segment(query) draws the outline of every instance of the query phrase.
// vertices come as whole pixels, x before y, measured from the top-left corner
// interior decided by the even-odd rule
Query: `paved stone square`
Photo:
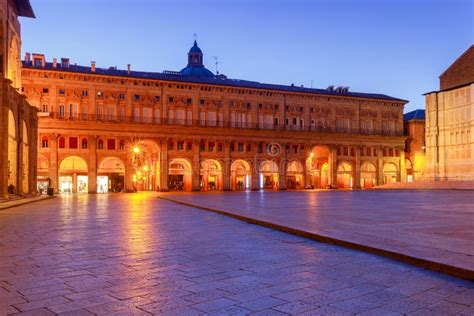
[[[316,234],[402,254],[472,271],[474,276],[474,190],[418,190],[414,191],[396,190],[362,190],[360,191],[303,191],[279,192],[267,191],[200,194],[194,193],[167,193],[163,196],[261,220]]]
[[[177,315],[279,315],[290,314],[313,315],[397,315],[412,313],[416,315],[474,315],[474,283],[426,270],[374,255],[316,242],[200,210],[157,199],[157,194],[129,194],[89,195],[65,196],[0,211],[0,314],[39,315],[139,315],[154,314]]]

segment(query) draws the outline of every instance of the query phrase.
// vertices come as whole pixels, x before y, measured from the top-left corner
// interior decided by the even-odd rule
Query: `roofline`
[[[13,0],[18,12],[18,16],[33,18],[36,18],[35,14],[32,8],[31,4],[29,0]]]
[[[425,96],[429,94],[436,93],[444,92],[461,88],[474,84],[474,81],[473,81],[466,83],[456,86],[441,90],[435,90],[421,94]]]
[[[97,73],[87,73],[79,71],[75,71],[74,69],[65,69],[61,68],[51,69],[39,67],[35,67],[31,65],[25,65],[22,60],[22,69],[32,69],[51,72],[57,71],[67,73],[77,73],[86,75],[105,76],[120,78],[125,78],[145,80],[160,81],[183,82],[188,82],[192,84],[204,84],[218,86],[223,86],[247,89],[266,90],[278,91],[284,93],[301,93],[305,94],[338,97],[347,97],[359,99],[376,100],[381,100],[405,105],[410,101],[393,97],[380,95],[379,97],[359,96],[343,94],[326,93],[317,91],[287,91],[273,87],[255,87],[242,85],[242,86],[233,85],[223,82],[222,83],[216,82],[196,82],[183,80],[179,80],[171,78],[164,79],[154,78],[146,78],[135,76],[132,74],[126,76],[122,76],[117,74]],[[293,88],[306,89],[308,90],[312,88],[301,88],[296,86]],[[292,86],[281,85],[290,88],[292,88]],[[134,71],[134,73],[140,73],[140,71]],[[157,74],[161,74],[163,73],[155,72]],[[268,84],[271,85],[279,85],[277,84]],[[355,93],[363,93],[361,92],[352,92]],[[183,76],[184,80],[187,77]],[[80,67],[86,67],[85,65]]]
[[[472,44],[457,58],[448,66],[438,78],[441,78],[444,74],[450,70],[450,68],[462,58],[463,58],[464,55],[467,54],[470,49],[474,49],[474,44]]]

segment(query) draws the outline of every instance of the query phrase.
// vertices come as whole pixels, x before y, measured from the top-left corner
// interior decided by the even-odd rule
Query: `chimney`
[[[31,60],[31,54],[28,52],[26,52],[25,55],[25,62],[28,64]]]
[[[96,69],[96,63],[95,61],[91,61],[91,64],[90,71],[94,73]]]
[[[64,68],[69,68],[69,58],[61,58],[61,67]]]
[[[129,76],[131,73],[131,64],[127,64],[127,70]]]
[[[57,58],[53,58],[53,68],[56,69],[57,67]]]

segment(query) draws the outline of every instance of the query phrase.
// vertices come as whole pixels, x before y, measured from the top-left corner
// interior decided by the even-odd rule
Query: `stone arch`
[[[159,150],[160,148],[156,141],[152,139],[145,139],[143,140],[133,139],[125,143],[125,148],[128,153],[127,159],[131,160],[132,170],[129,170],[130,174],[128,175],[133,175],[134,188],[137,190],[153,191],[152,190],[158,189],[160,171],[159,162]],[[129,176],[126,177],[130,180]]]
[[[8,189],[10,193],[17,193],[18,191],[17,185],[18,185],[17,181],[18,177],[18,144],[16,123],[16,119],[13,112],[10,109],[8,112]]]
[[[123,191],[124,187],[125,175],[125,164],[121,158],[115,157],[104,157],[98,165],[97,174],[97,192],[100,193],[115,192],[119,192]]]
[[[354,170],[353,166],[350,162],[342,161],[338,163],[337,170],[337,184],[338,188],[352,188],[353,186],[353,170]]]
[[[361,182],[360,184],[361,188],[371,188],[377,185],[377,172],[375,164],[371,162],[366,161],[361,164],[361,173],[360,178]]]
[[[286,169],[286,178],[287,188],[290,189],[300,189],[305,186],[304,185],[304,167],[302,163],[298,160],[294,159],[289,161],[287,166]]]
[[[316,189],[326,188],[329,183],[329,170],[328,166],[330,154],[330,148],[325,145],[317,145],[313,146],[306,161],[307,174],[310,178],[310,184],[312,188],[318,188]]]
[[[259,170],[259,178],[260,188],[267,189],[278,189],[279,174],[279,170],[278,166],[274,161],[270,160],[265,160],[260,162],[258,172]]]
[[[9,47],[8,56],[8,63],[7,78],[12,81],[12,86],[16,88],[20,87],[20,45],[19,40],[15,35],[11,40]]]
[[[29,192],[29,155],[28,136],[28,131],[26,123],[23,119],[22,122],[22,145],[21,143],[22,149],[22,174],[21,178],[22,186],[22,191],[25,192]]]
[[[383,182],[384,184],[396,182],[398,181],[398,174],[399,174],[397,165],[395,163],[391,162],[385,162],[383,166]]]
[[[200,162],[200,185],[201,189],[205,191],[214,190],[223,190],[223,179],[222,164],[218,160],[212,159],[205,159]]]
[[[249,163],[245,160],[241,159],[237,159],[232,162],[231,167],[231,190],[241,190],[250,188],[251,178],[251,167]]]
[[[73,156],[67,156],[60,161],[59,168],[59,189],[58,187],[60,193],[88,193],[88,167],[87,163],[85,159],[81,157],[72,155]]]
[[[174,158],[169,161],[168,172],[168,190],[188,191],[192,191],[192,163],[188,159],[184,158]]]

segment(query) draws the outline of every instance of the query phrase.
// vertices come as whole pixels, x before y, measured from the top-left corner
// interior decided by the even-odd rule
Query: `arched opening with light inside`
[[[97,172],[97,193],[122,192],[124,188],[125,166],[122,160],[116,157],[105,157],[100,163]]]
[[[192,172],[191,163],[187,159],[183,158],[174,158],[169,162],[168,179],[168,189],[172,191],[192,191]]]

